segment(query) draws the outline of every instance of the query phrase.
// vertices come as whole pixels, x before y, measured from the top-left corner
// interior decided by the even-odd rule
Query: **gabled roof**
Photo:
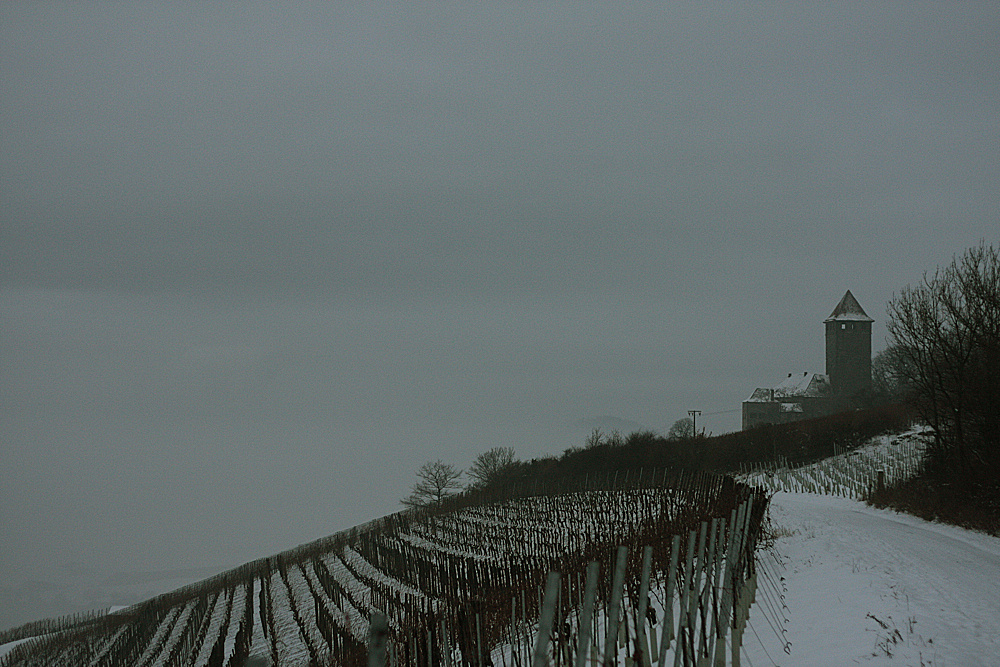
[[[824,374],[806,372],[801,375],[791,375],[774,387],[774,394],[776,398],[791,397],[821,397],[829,395],[832,391],[828,376]]]
[[[752,403],[762,403],[778,401],[791,398],[820,398],[832,396],[832,388],[828,376],[824,374],[807,372],[800,375],[796,374],[789,374],[787,378],[772,388],[757,388],[745,402]]]
[[[840,321],[860,321],[873,322],[874,320],[868,316],[850,291],[849,289],[836,307],[831,315],[823,322]]]
[[[768,402],[772,402],[773,398],[771,392],[774,391],[769,388],[758,388],[743,402],[763,403]]]

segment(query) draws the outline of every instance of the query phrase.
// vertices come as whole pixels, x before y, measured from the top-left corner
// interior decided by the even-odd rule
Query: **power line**
[[[724,414],[730,414],[732,413],[741,412],[742,408],[737,408],[735,409],[709,412],[705,412],[704,415],[705,416]]]
[[[698,410],[687,410],[688,414],[692,420],[692,435],[695,436],[697,435],[696,420],[698,415],[702,414],[702,411]]]

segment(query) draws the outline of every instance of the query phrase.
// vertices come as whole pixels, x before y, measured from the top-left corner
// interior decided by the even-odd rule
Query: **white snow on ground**
[[[31,640],[31,637],[23,639],[14,641],[1,645],[0,646],[0,658],[1,658],[11,651],[18,645],[26,642]]]
[[[744,638],[744,666],[835,667],[847,665],[955,667],[1000,666],[1000,538],[922,520],[889,511],[873,509],[857,501],[841,497],[780,492],[771,500],[771,518],[780,535],[774,547],[782,566],[760,569],[762,579]],[[787,655],[771,623],[783,623],[767,605],[766,590],[772,584],[785,587],[785,640],[791,644]],[[0,646],[0,657],[9,652],[19,641]],[[785,581],[762,581],[783,574]]]
[[[760,597],[752,610],[744,641],[746,664],[791,666],[890,665],[925,665],[937,667],[1000,666],[1000,539],[871,507],[850,499],[807,494],[777,493],[772,500],[771,515],[776,528],[787,534],[776,541],[776,549],[784,566],[787,641],[791,642],[789,655],[766,620]]]

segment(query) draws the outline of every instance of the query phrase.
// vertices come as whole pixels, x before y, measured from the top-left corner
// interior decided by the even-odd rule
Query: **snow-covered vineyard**
[[[865,446],[839,454],[805,466],[793,467],[778,462],[768,467],[754,469],[737,477],[745,483],[772,491],[780,491],[829,495],[860,499],[878,483],[888,484],[911,477],[916,473],[928,445],[930,435],[924,434],[924,427],[918,426],[904,433],[878,436]]]
[[[47,665],[169,666],[290,665],[366,665],[369,622],[379,612],[388,620],[387,663],[394,665],[529,665],[542,610],[542,591],[551,570],[560,573],[554,601],[543,623],[552,623],[550,658],[554,665],[571,665],[582,643],[593,655],[631,656],[638,649],[670,665],[678,652],[687,664],[721,649],[728,631],[737,636],[753,593],[755,548],[767,503],[764,492],[727,477],[700,474],[673,478],[651,471],[637,479],[583,480],[544,489],[508,490],[507,498],[463,496],[438,512],[397,514],[260,561],[116,613],[56,621],[0,658],[0,667]],[[600,575],[586,586],[589,563],[598,562]],[[596,600],[584,616],[588,589]]]

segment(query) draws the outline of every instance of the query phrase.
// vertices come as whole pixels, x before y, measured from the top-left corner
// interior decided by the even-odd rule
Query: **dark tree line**
[[[785,424],[766,424],[748,430],[707,437],[701,436],[683,438],[664,436],[652,431],[636,431],[614,442],[590,438],[584,447],[567,449],[560,457],[547,457],[512,463],[506,475],[504,483],[529,483],[534,481],[589,476],[596,478],[615,473],[634,474],[665,468],[676,471],[737,472],[744,468],[781,460],[794,465],[804,465],[862,445],[874,436],[901,431],[911,426],[915,414],[908,406],[893,403]]]
[[[934,435],[933,444],[918,476],[873,493],[869,499],[877,506],[890,506],[930,519],[939,519],[1000,535],[1000,252],[982,243],[931,274],[926,274],[920,284],[903,289],[890,303],[888,327],[891,338],[882,369],[883,386],[904,394]]]
[[[906,390],[919,415],[933,429],[936,461],[975,479],[993,475],[1000,466],[1000,307],[1000,253],[993,247],[980,244],[943,268],[925,276],[920,284],[903,289],[889,304],[890,361],[892,381]]]

